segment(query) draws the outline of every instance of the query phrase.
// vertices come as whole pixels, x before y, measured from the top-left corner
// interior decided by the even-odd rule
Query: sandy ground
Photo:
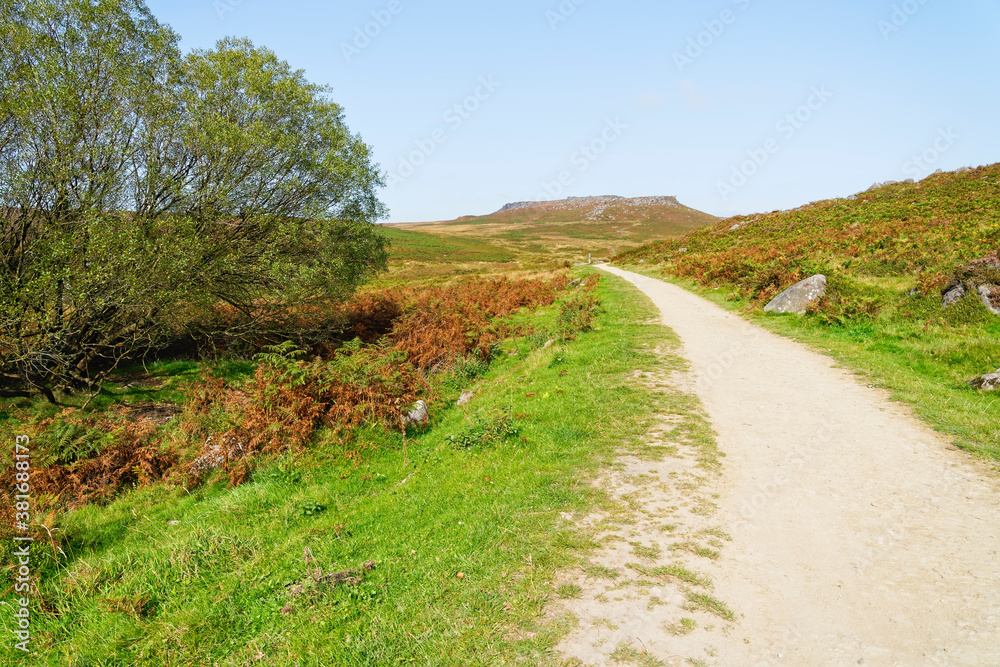
[[[580,586],[580,595],[559,605],[579,618],[579,627],[559,646],[560,653],[578,664],[699,665],[1000,665],[1000,487],[995,472],[958,450],[878,389],[868,388],[825,357],[753,325],[676,286],[611,267],[601,267],[636,284],[661,309],[663,322],[678,334],[692,368],[691,381],[713,424],[724,459],[722,474],[705,474],[686,447],[656,463],[628,456],[601,480],[612,496],[635,510],[623,523],[595,515],[581,522],[596,527],[602,546],[589,570],[566,574],[559,583]],[[663,569],[676,564],[711,579],[711,583],[683,581]],[[734,613],[731,620],[698,604],[698,593],[709,595]]]

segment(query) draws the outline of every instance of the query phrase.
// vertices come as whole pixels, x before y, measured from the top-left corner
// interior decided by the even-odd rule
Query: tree
[[[221,302],[240,314],[240,331],[247,335],[271,324],[292,306],[341,298],[385,265],[385,243],[373,223],[386,213],[375,192],[383,183],[366,144],[346,128],[341,108],[328,99],[329,89],[312,84],[269,51],[244,40],[224,40],[214,49],[181,56],[175,33],[155,20],[141,0],[49,0],[27,3],[0,0],[0,73],[6,77],[0,101],[0,372],[43,391],[52,401],[51,385],[87,386],[134,352],[155,348],[214,312]]]

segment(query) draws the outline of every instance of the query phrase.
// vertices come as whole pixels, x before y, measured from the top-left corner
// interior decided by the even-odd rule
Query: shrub
[[[488,446],[515,437],[519,434],[519,429],[514,419],[506,412],[501,410],[495,414],[488,416],[478,413],[473,417],[473,422],[463,431],[457,434],[448,436],[447,440],[457,449],[469,449]]]

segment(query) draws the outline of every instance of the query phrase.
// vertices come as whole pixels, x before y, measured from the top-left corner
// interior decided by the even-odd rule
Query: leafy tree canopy
[[[0,371],[8,383],[16,378],[50,394],[51,384],[85,385],[129,354],[153,348],[218,316],[220,306],[239,316],[226,319],[244,336],[272,326],[293,307],[341,299],[386,264],[385,242],[374,223],[386,213],[375,191],[384,184],[369,147],[345,126],[342,109],[329,99],[330,89],[312,83],[270,51],[238,38],[220,41],[214,49],[181,54],[176,33],[155,19],[141,0],[48,0],[28,2],[0,2],[0,207]]]

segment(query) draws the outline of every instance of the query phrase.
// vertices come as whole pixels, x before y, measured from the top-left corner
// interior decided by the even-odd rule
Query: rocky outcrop
[[[1000,286],[989,284],[984,284],[977,289],[981,300],[986,308],[995,315],[1000,315]]]
[[[681,207],[680,203],[675,196],[655,196],[630,198],[614,195],[605,196],[571,197],[556,201],[526,201],[507,203],[497,213],[538,208],[554,210],[576,210],[588,207],[592,209],[587,215],[586,219],[598,219],[611,207],[624,207],[631,210],[642,207],[658,206]]]
[[[823,275],[819,274],[799,282],[781,293],[765,306],[764,310],[768,312],[781,313],[791,313],[805,315],[808,305],[827,295],[827,278]]]

